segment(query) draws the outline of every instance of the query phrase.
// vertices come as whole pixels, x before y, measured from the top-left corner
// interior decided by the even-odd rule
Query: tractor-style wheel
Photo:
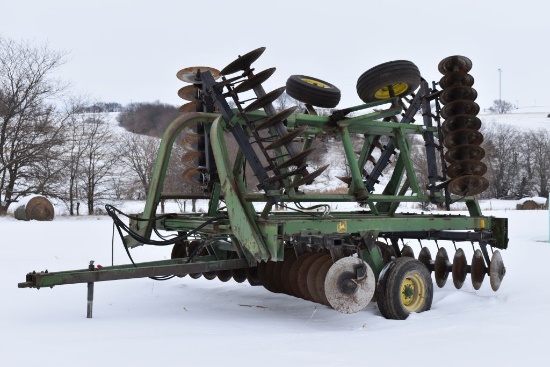
[[[420,86],[421,76],[418,68],[414,63],[404,60],[398,60],[381,64],[368,70],[360,76],[357,82],[357,92],[360,99],[366,103],[374,102],[380,100],[391,98],[392,94],[397,97],[403,97],[410,94],[416,90]]]
[[[325,108],[333,108],[337,106],[341,97],[341,93],[339,89],[330,83],[313,77],[302,75],[292,75],[287,80],[286,87],[286,91],[289,96],[301,102],[315,106]]]
[[[407,257],[401,257],[392,261],[384,267],[380,275],[376,292],[376,297],[379,309],[383,316],[388,319],[404,320],[413,312],[421,312],[429,310],[431,306],[433,297],[433,284],[429,272],[424,264],[417,260]]]

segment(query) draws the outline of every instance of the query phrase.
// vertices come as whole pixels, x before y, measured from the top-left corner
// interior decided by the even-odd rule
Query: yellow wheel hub
[[[408,88],[409,87],[407,83],[395,83],[391,85],[395,96],[398,96],[404,93]],[[390,86],[387,86],[376,91],[374,96],[378,99],[386,99],[391,98],[390,90]]]
[[[411,274],[406,277],[403,280],[400,288],[401,302],[405,309],[409,312],[415,312],[421,308],[424,302],[425,294],[425,285],[420,275],[416,274]]]
[[[301,80],[309,84],[314,85],[315,85],[322,88],[329,89],[331,88],[330,85],[329,85],[318,80],[313,79],[309,78],[301,78]]]

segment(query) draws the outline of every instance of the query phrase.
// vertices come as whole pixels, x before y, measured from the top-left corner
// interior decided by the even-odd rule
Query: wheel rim
[[[314,85],[322,88],[329,89],[331,88],[331,86],[318,80],[310,78],[301,78],[302,81],[312,85]]]
[[[395,96],[397,96],[403,94],[409,87],[410,86],[406,83],[393,83],[395,84],[391,84],[391,89],[392,87]],[[374,96],[378,99],[386,99],[391,98],[390,90],[390,86],[386,86],[376,91]]]
[[[402,281],[400,289],[401,301],[404,308],[409,312],[415,312],[421,308],[424,301],[425,290],[425,286],[423,281],[419,274],[411,274],[406,277]]]

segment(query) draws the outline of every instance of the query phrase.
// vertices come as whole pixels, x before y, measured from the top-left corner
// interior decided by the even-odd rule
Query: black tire
[[[433,296],[433,285],[430,274],[426,266],[419,261],[415,259],[407,257],[401,257],[392,261],[384,267],[380,275],[376,292],[376,297],[379,309],[381,313],[385,318],[390,319],[403,320],[407,318],[411,312],[421,312],[429,310],[431,307]]]
[[[368,70],[360,76],[357,82],[357,92],[360,99],[366,103],[374,102],[380,100],[390,98],[388,86],[392,86],[394,90],[395,96],[403,97],[412,93],[419,87],[421,79],[420,71],[414,63],[406,60],[398,60],[381,64]]]
[[[340,101],[341,93],[339,89],[330,83],[319,79],[303,75],[292,75],[287,79],[286,88],[287,94],[293,98],[303,103],[324,108],[333,108],[337,106]]]

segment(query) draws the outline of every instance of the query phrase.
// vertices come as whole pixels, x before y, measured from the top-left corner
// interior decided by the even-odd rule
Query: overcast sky
[[[356,80],[363,72],[376,65],[387,61],[405,59],[414,62],[428,81],[439,80],[438,62],[446,56],[458,54],[468,56],[473,62],[474,87],[478,92],[481,109],[491,107],[492,101],[499,98],[499,72],[501,68],[501,98],[520,106],[550,106],[550,44],[550,4],[542,0],[503,1],[466,0],[324,1],[199,0],[193,1],[143,0],[93,0],[87,1],[65,0],[1,1],[0,35],[5,38],[32,40],[38,45],[48,44],[51,49],[69,51],[67,62],[59,71],[59,76],[72,83],[74,93],[87,95],[95,100],[122,103],[159,101],[176,105],[186,103],[177,96],[177,90],[185,84],[175,77],[177,70],[191,66],[209,66],[221,69],[238,56],[263,45],[268,49],[254,65],[258,71],[275,66],[278,70],[265,85],[267,91],[284,85],[291,74],[304,74],[328,81],[341,89],[342,99],[339,108],[362,104],[356,93]]]

